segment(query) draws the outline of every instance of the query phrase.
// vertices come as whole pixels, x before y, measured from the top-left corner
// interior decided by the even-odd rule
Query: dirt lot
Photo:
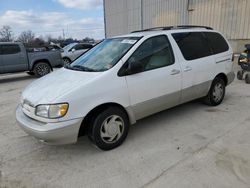
[[[39,142],[26,134],[17,126],[15,119],[15,109],[18,103],[21,91],[35,79],[21,72],[21,74],[0,76],[0,187],[116,187],[130,188],[135,187],[211,187],[250,187],[250,86],[237,80],[227,88],[227,93],[224,103],[217,107],[209,107],[197,102],[192,102],[157,114],[143,120],[131,127],[129,135],[125,143],[120,147],[112,151],[104,152],[97,149],[84,137],[76,145],[58,146],[49,146]]]

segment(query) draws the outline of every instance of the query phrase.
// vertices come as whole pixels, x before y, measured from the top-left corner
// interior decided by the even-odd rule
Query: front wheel
[[[51,72],[51,68],[48,63],[42,62],[40,62],[36,64],[35,65],[33,69],[33,73],[34,71],[35,76],[40,77],[45,76],[45,75],[50,73]]]
[[[121,145],[126,138],[128,133],[129,127],[129,123],[127,115],[123,110],[117,107],[109,107],[109,108],[96,115],[91,123],[91,127],[89,131],[88,130],[88,135],[91,141],[99,148],[103,150],[110,150],[115,148]]]
[[[237,76],[238,80],[242,80],[243,78],[243,74],[244,74],[243,70],[239,70],[237,73]]]
[[[225,94],[225,84],[224,80],[218,77],[216,77],[213,81],[210,89],[207,96],[205,97],[204,102],[209,105],[211,106],[215,106],[219,105],[223,101]]]
[[[71,64],[71,60],[68,58],[63,58],[63,60],[64,66],[70,64]]]

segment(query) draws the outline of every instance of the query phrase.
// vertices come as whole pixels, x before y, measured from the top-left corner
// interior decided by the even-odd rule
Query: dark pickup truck
[[[22,43],[0,42],[0,74],[10,73],[21,72],[27,71],[29,75],[35,75],[39,77],[43,76],[53,71],[53,68],[63,66],[63,62],[61,56],[61,51],[59,50],[55,50],[40,52],[28,52],[24,45]]]

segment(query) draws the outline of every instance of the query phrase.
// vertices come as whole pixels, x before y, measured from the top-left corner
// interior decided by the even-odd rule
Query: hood
[[[76,71],[63,68],[60,69],[41,78],[33,82],[24,90],[22,95],[22,99],[25,100],[30,101],[28,102],[34,106],[35,106],[39,104],[45,104],[54,103],[57,98],[59,97],[88,83],[96,77],[101,74],[103,73],[99,72],[88,72]]]

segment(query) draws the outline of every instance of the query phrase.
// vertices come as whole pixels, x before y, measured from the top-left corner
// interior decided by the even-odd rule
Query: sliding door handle
[[[186,67],[185,67],[183,71],[186,72],[188,72],[192,70],[192,68],[188,66]]]
[[[176,69],[174,69],[171,71],[171,75],[175,75],[180,73],[180,70]]]

